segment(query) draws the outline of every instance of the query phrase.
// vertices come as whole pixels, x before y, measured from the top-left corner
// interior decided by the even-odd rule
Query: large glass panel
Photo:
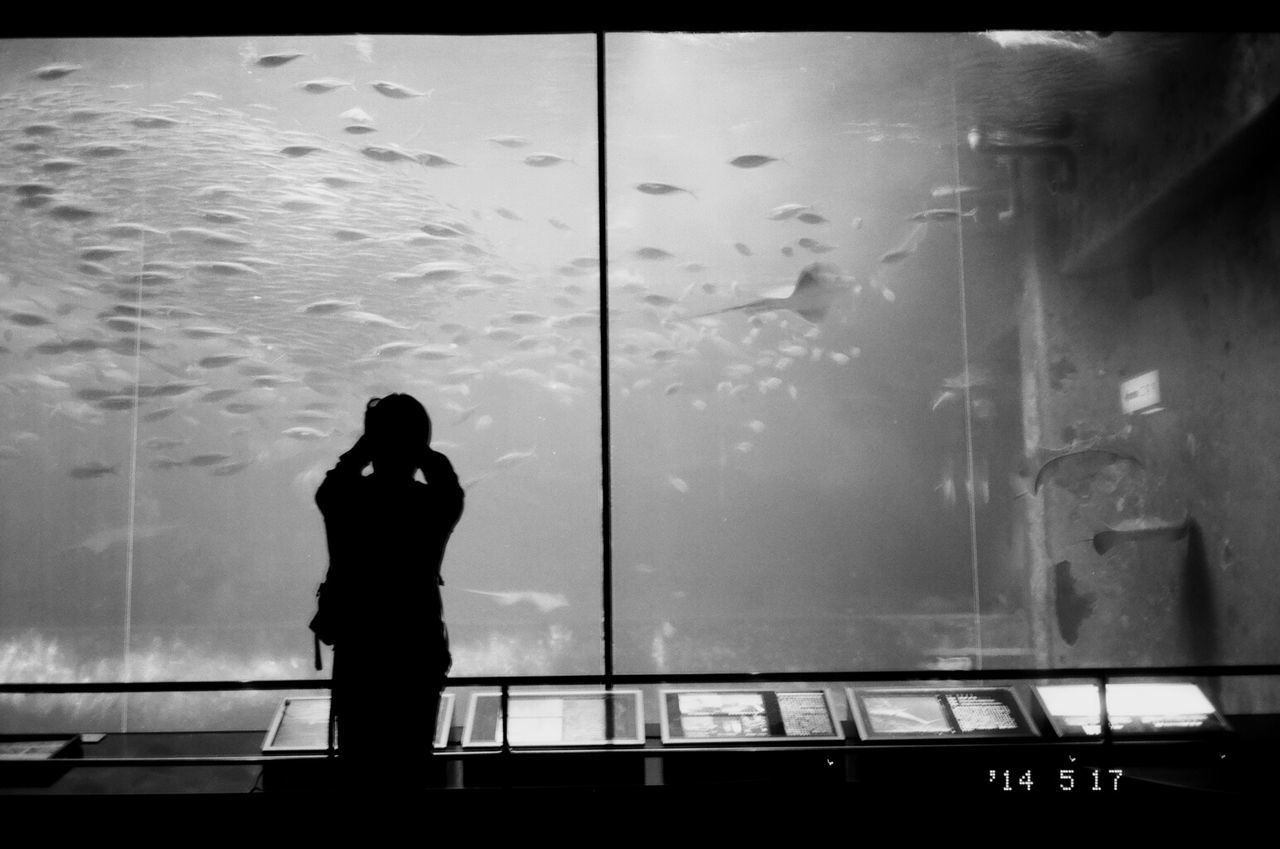
[[[360,434],[365,401],[395,390],[419,397],[434,418],[434,446],[453,460],[468,500],[445,559],[445,601],[457,674],[583,672],[600,669],[600,503],[595,41],[591,36],[439,38],[355,37],[12,41],[0,51],[3,297],[0,582],[0,681],[295,677],[313,674],[308,621],[328,558],[314,493],[325,472]]]
[[[953,214],[957,146],[948,37],[823,34],[610,35],[607,46],[611,355],[615,475],[615,553],[620,667],[645,670],[798,669],[913,665],[935,645],[971,646],[975,605],[970,489],[985,497],[988,468],[969,464],[958,231],[988,226]]]
[[[1273,535],[1276,340],[1273,147],[1280,45],[1273,35],[996,32],[959,34],[627,34],[608,37],[607,62],[615,555],[619,668],[659,670],[1219,663],[1274,660],[1274,584],[1263,577]]]

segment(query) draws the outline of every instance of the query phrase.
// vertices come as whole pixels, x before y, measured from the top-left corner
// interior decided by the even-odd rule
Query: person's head
[[[369,400],[365,410],[364,434],[370,445],[370,456],[375,471],[404,472],[411,474],[429,445],[432,431],[430,419],[423,405],[410,395],[395,393],[383,397]]]

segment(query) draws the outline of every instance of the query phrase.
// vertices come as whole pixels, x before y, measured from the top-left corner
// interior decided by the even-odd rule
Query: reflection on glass
[[[452,541],[444,568],[456,674],[582,672],[599,668],[599,394],[594,52],[593,37],[359,38],[6,41],[0,62],[0,160],[6,186],[0,209],[0,319],[3,323],[0,504],[0,680],[136,680],[298,677],[312,674],[308,621],[325,563],[323,527],[312,497],[325,472],[358,435],[367,398],[403,390],[422,400],[434,418],[435,447],[450,456],[467,488],[468,510]]]

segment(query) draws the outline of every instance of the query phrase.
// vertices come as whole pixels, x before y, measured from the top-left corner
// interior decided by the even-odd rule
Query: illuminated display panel
[[[30,760],[45,760],[57,757],[62,754],[75,743],[75,737],[54,739],[8,739],[0,740],[0,761],[13,760],[25,761]]]
[[[327,749],[327,725],[330,714],[330,697],[301,697],[284,699],[277,711],[265,737],[262,749],[263,753],[311,753],[322,752]],[[444,693],[440,699],[432,748],[441,749],[447,745],[452,720],[455,698],[454,693]]]
[[[955,737],[971,738],[1036,736],[1038,732],[1029,721],[1015,693],[1008,687],[973,687],[969,688],[846,688],[846,694],[859,735],[864,740],[892,740]]]
[[[1134,735],[1226,731],[1231,728],[1197,684],[1186,682],[1107,684],[1108,711],[1112,732],[1118,735]],[[1066,737],[1101,735],[1100,710],[1097,684],[1036,685],[1034,689],[1037,699],[1057,734]]]
[[[664,743],[702,743],[794,741],[832,741],[845,739],[826,690],[663,690],[660,695],[661,715],[661,736]]]
[[[645,739],[641,692],[637,690],[615,690],[610,692],[554,691],[510,692],[510,714],[507,734],[509,744],[514,747],[643,745]],[[473,694],[463,734],[463,747],[499,747],[502,741],[501,698],[499,692]],[[612,709],[612,729],[608,728],[608,709]]]

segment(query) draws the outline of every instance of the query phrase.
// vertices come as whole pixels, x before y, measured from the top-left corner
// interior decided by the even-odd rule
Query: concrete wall
[[[1177,215],[1153,226],[1131,226],[1214,157],[1214,147],[1266,111],[1280,89],[1280,44],[1275,37],[1231,37],[1154,82],[1145,115],[1116,113],[1141,99],[1132,91],[1100,104],[1082,134],[1080,189],[1070,197],[1050,196],[1033,170],[1025,186],[1038,253],[1025,269],[1022,329],[1028,452],[1093,441],[1135,454],[1142,464],[1090,454],[1060,462],[1027,510],[1032,594],[1043,599],[1033,623],[1050,666],[1280,662],[1280,584],[1274,576],[1280,543],[1280,158],[1261,154],[1220,173],[1230,175],[1188,207],[1163,204]],[[1147,234],[1147,244],[1124,245],[1128,260],[1075,277],[1062,274],[1090,246],[1107,242],[1110,233]],[[1120,381],[1158,369],[1163,410],[1146,415],[1121,412]],[[1188,516],[1192,522],[1182,538],[1123,539],[1104,554],[1094,549],[1094,535],[1119,525],[1177,526]],[[1262,696],[1260,689],[1231,687],[1238,708]],[[1104,146],[1098,135],[1116,127],[1143,132],[1114,133]]]

